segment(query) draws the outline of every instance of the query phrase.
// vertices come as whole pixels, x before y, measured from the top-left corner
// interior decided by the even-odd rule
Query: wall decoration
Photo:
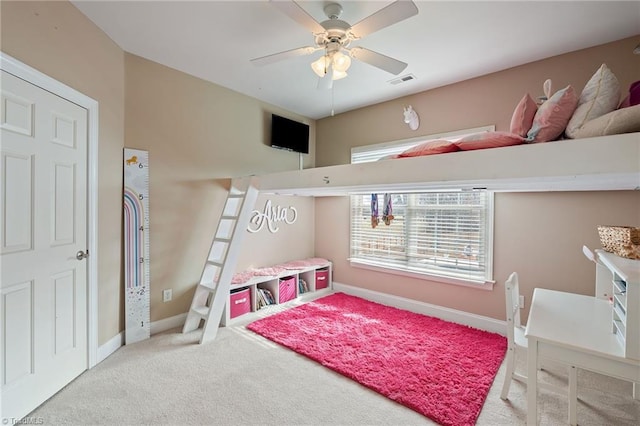
[[[124,225],[125,301],[125,345],[150,338],[150,298],[149,265],[149,185],[148,152],[140,150],[124,148],[124,186],[123,195]]]
[[[284,207],[280,206],[272,207],[272,201],[267,199],[263,211],[254,210],[247,229],[250,233],[255,233],[261,230],[266,225],[268,230],[272,233],[276,233],[279,229],[278,225],[279,221],[289,225],[294,224],[297,219],[297,210],[294,206]]]
[[[413,109],[411,105],[407,106],[409,107],[404,108],[404,122],[408,125],[411,130],[417,130],[419,126],[419,117],[417,113]]]

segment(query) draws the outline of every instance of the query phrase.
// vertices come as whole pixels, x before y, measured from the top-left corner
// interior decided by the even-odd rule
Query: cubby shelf
[[[624,350],[625,358],[640,359],[640,261],[627,259],[618,256],[601,250],[596,250],[598,261],[596,280],[596,293],[598,297],[608,298],[612,304],[612,332],[616,334]]]
[[[311,295],[321,291],[330,290],[332,286],[332,265],[330,261],[326,263],[286,270],[279,274],[270,276],[255,276],[245,282],[233,284],[219,325],[224,326],[232,325],[233,323],[250,319],[250,314],[255,313],[260,310],[259,297],[259,289],[267,289],[273,297],[273,305],[282,305],[297,299],[304,295]],[[307,284],[307,291],[302,293],[299,283],[300,278]]]

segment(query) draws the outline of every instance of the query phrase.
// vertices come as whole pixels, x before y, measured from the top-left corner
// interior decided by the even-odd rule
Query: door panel
[[[6,331],[6,340],[12,344],[5,347],[4,354],[4,375],[3,386],[17,381],[21,378],[33,373],[33,365],[32,348],[33,344],[32,315],[32,282],[25,282],[3,289],[2,294],[3,316],[2,320]]]
[[[76,284],[74,271],[70,270],[53,276],[55,309],[53,314],[55,323],[54,346],[56,355],[61,354],[66,351],[72,349],[76,346],[75,340],[75,318],[77,314],[74,300],[77,293],[75,288]]]
[[[52,245],[72,244],[75,240],[74,230],[75,218],[75,193],[74,188],[76,187],[75,164],[67,163],[69,164],[54,162],[52,165],[53,174],[51,195],[53,208],[51,212]]]
[[[2,254],[32,249],[33,228],[33,216],[32,207],[33,185],[32,172],[33,156],[7,152],[2,152],[2,178],[1,196],[2,208],[0,212],[0,223],[4,230],[1,250]]]
[[[2,272],[0,315],[4,326],[0,327],[2,400],[0,417],[18,419],[26,415],[88,368],[87,326],[87,260],[76,260],[76,253],[87,249],[86,233],[87,201],[87,111],[83,108],[7,73],[2,70],[2,108],[0,124],[2,139],[0,231]]]
[[[33,118],[33,111],[34,103],[30,100],[17,95],[8,90],[3,90],[1,99],[3,108],[1,126],[3,129],[28,136],[33,136],[33,129],[34,125]]]

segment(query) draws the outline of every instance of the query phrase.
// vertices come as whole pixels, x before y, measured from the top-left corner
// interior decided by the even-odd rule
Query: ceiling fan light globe
[[[321,78],[325,76],[328,66],[329,65],[326,56],[322,56],[317,60],[311,63],[311,67],[314,72]]]
[[[333,69],[332,78],[332,80],[339,80],[344,78],[348,76],[347,72],[343,71],[340,71],[336,69]]]
[[[348,56],[340,52],[336,52],[333,56],[333,70],[341,72],[346,72],[349,68],[351,64],[351,58]]]

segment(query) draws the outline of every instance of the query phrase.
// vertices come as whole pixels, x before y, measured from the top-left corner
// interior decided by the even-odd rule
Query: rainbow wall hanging
[[[124,177],[123,206],[124,214],[125,310],[125,345],[150,338],[150,286],[149,263],[149,184],[148,151],[124,148]]]

